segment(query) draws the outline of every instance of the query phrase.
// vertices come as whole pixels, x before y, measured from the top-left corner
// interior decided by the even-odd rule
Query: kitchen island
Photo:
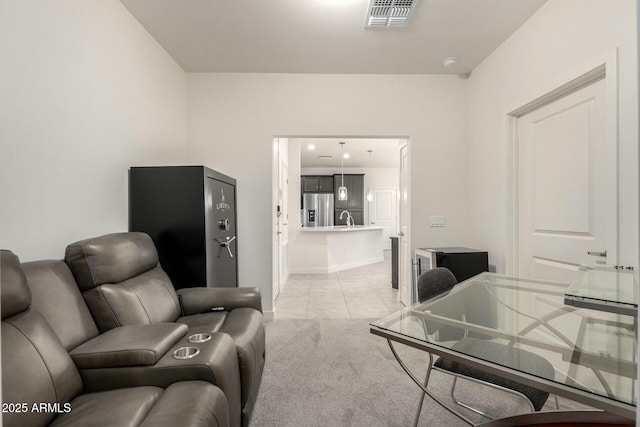
[[[296,250],[292,257],[296,258],[296,268],[290,273],[331,273],[384,261],[383,248],[383,226],[359,225],[350,227],[344,226],[305,227],[300,228],[295,244]]]

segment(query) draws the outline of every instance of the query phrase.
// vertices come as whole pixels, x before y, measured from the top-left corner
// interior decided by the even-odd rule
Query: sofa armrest
[[[262,313],[261,294],[260,289],[255,287],[241,288],[185,288],[177,291],[183,312],[183,316],[215,311],[230,311],[236,308],[248,307],[256,309]]]
[[[107,368],[125,366],[153,365],[177,342],[188,332],[188,326],[178,323],[161,323],[157,324],[122,326],[110,330],[81,345],[69,354],[79,369]]]

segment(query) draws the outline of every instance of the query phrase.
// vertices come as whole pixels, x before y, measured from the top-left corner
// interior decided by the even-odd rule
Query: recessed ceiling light
[[[308,150],[313,150],[315,149],[315,145],[311,144],[310,144],[307,146]]]
[[[342,156],[346,159],[350,158],[350,157],[349,153],[346,153]]]

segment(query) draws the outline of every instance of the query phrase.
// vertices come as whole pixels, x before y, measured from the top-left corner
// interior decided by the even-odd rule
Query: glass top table
[[[584,266],[579,269],[565,294],[565,303],[574,306],[637,316],[638,300],[638,282],[634,271],[622,268],[598,267],[588,267]]]
[[[609,412],[631,418],[635,417],[636,401],[637,345],[637,316],[593,309],[564,304],[569,285],[547,281],[517,278],[491,273],[483,273],[458,284],[449,291],[424,302],[413,305],[370,324],[370,330],[373,334],[469,365],[503,377],[572,399]],[[459,345],[466,340],[489,340],[517,347],[544,357],[553,365],[555,371],[544,377],[535,375],[519,360],[510,360],[508,365],[498,363],[489,356],[475,352],[473,345]]]

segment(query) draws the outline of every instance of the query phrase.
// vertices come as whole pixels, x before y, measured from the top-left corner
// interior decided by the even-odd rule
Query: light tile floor
[[[405,307],[398,300],[398,291],[391,288],[391,264],[388,258],[383,262],[330,274],[291,274],[275,302],[275,319],[334,319],[357,318],[379,318]]]

